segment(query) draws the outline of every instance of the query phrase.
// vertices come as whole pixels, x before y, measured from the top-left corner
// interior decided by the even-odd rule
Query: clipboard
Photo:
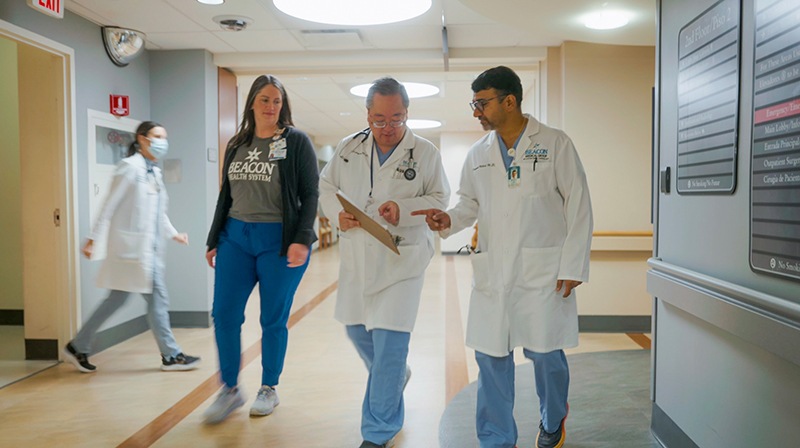
[[[391,250],[398,255],[401,255],[394,241],[394,238],[391,233],[361,210],[340,193],[337,193],[336,196],[346,212],[354,216],[356,220],[360,223],[362,228]]]

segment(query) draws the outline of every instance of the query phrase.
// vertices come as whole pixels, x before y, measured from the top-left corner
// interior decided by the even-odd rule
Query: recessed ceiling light
[[[418,98],[432,96],[438,94],[440,90],[438,87],[428,84],[409,82],[401,82],[406,89],[409,98]],[[369,89],[372,85],[372,83],[366,84],[358,85],[350,89],[350,93],[356,96],[363,97],[367,96]]]
[[[439,120],[416,119],[409,119],[406,124],[409,128],[414,129],[428,129],[440,127],[442,124]]]
[[[196,0],[200,3],[208,5],[220,5],[224,3],[224,0]]]
[[[307,77],[297,77],[296,80],[301,81],[308,81],[312,79],[308,77]]]
[[[308,21],[327,24],[360,26],[365,25],[378,25],[398,22],[410,19],[421,15],[430,9],[432,0],[340,0],[336,1],[326,0],[272,0],[277,9],[293,17]]]
[[[340,116],[349,116],[352,114],[349,112],[340,112]]]
[[[629,21],[628,14],[618,11],[603,11],[605,12],[594,13],[589,15],[584,18],[584,23],[586,27],[593,29],[603,30],[619,28],[627,25]]]

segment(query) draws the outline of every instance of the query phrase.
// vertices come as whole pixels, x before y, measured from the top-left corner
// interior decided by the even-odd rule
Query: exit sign
[[[63,18],[64,10],[64,4],[65,0],[27,0],[28,5],[37,10],[41,12],[51,16],[59,19]]]

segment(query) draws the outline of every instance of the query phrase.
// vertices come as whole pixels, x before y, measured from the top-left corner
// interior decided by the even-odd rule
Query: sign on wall
[[[740,61],[740,25],[741,7],[738,0],[721,0],[681,29],[679,36],[678,111],[678,155],[676,185],[679,194],[732,194],[736,186]]]
[[[63,18],[64,10],[64,4],[65,0],[27,0],[28,5],[37,10],[50,16],[55,17],[60,19]]]
[[[115,95],[111,94],[110,97],[110,113],[117,116],[129,116],[129,96],[121,95]]]
[[[752,149],[750,207],[751,252],[750,261],[752,269],[800,281],[800,4],[795,0],[755,0],[755,47]]]

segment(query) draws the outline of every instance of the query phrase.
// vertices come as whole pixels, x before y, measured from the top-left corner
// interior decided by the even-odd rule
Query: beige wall
[[[652,231],[650,220],[651,114],[651,90],[654,83],[655,47],[605,45],[566,41],[561,47],[548,47],[548,59],[545,67],[547,100],[546,109],[547,124],[564,129],[574,142],[587,174],[593,207],[595,231]],[[590,282],[580,288],[578,295],[580,315],[650,315],[652,299],[646,290],[645,274],[653,238],[644,237],[634,238],[594,237]]]
[[[590,182],[596,230],[615,231],[637,231],[653,230],[650,223],[651,112],[651,90],[654,84],[655,52],[654,47],[600,45],[566,41],[563,47],[564,81],[564,118],[563,129],[569,134],[579,151]]]
[[[448,209],[454,207],[458,202],[459,197],[457,194],[460,182],[461,171],[471,146],[485,135],[485,132],[442,132],[440,138],[441,149],[443,166],[448,179],[451,192],[450,201]],[[468,228],[441,241],[441,250],[444,252],[453,252],[471,242],[474,233],[474,229]]]
[[[20,164],[21,168],[23,273],[25,334],[25,339],[58,339],[58,300],[59,296],[58,277],[61,252],[53,215],[58,199],[58,185],[59,181],[58,162],[59,153],[63,151],[63,126],[64,96],[63,62],[56,56],[29,45],[18,45],[18,56]]]
[[[0,243],[0,285],[0,310],[22,310],[24,305],[22,274],[22,239],[21,194],[19,138],[19,110],[17,60],[17,46],[16,42],[0,37],[0,146],[0,203],[3,209],[0,215],[0,229],[4,230]]]

